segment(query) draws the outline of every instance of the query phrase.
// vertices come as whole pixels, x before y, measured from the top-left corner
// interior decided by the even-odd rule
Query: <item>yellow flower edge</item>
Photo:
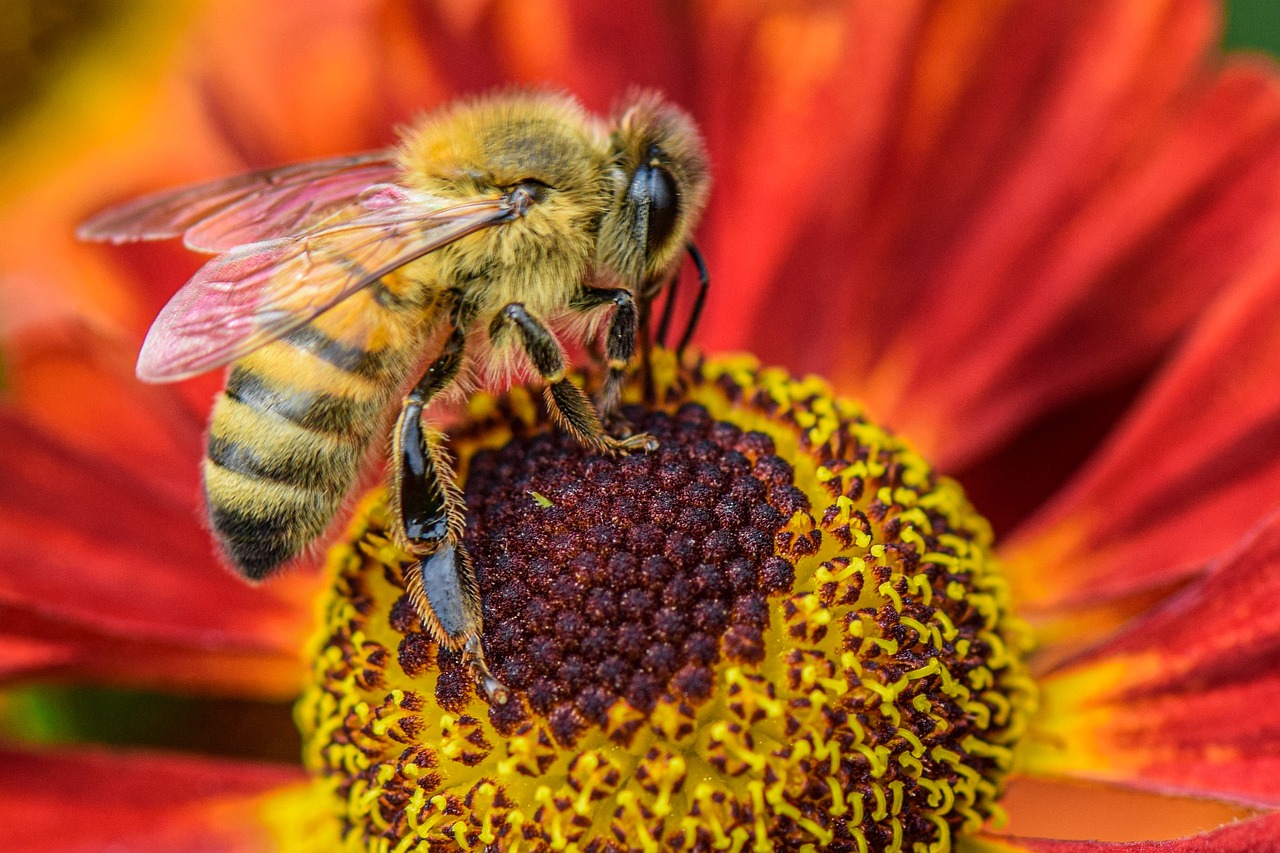
[[[311,683],[296,709],[307,762],[343,849],[388,851],[501,850],[951,850],[953,837],[1002,818],[997,804],[1037,698],[1023,662],[1030,634],[1011,614],[1009,591],[991,551],[991,531],[954,481],[937,475],[904,441],[868,421],[859,405],[834,396],[821,379],[796,379],[744,356],[678,362],[662,351],[652,361],[653,402],[642,405],[643,383],[635,378],[626,390],[627,415],[663,442],[652,460],[595,457],[558,437],[528,389],[474,396],[452,442],[471,515],[468,540],[480,570],[491,665],[517,696],[509,707],[492,709],[478,697],[456,654],[436,648],[407,605],[404,576],[411,562],[388,540],[383,492],[368,494],[327,563],[332,593],[320,602]]]

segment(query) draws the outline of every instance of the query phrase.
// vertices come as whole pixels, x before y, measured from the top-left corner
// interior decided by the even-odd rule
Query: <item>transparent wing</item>
[[[387,150],[257,171],[198,185],[145,196],[99,213],[82,224],[77,233],[79,239],[117,243],[182,236],[186,245],[196,251],[224,252],[242,244],[296,234],[314,227],[353,202],[369,185],[394,180],[397,174],[394,152]]]
[[[245,244],[209,261],[167,304],[150,328],[139,355],[136,375],[149,383],[177,381],[229,363],[293,331],[332,306],[398,268],[477,230],[511,219],[515,214],[506,197],[482,198],[444,205],[440,200],[389,187],[371,198],[368,210],[353,218],[303,234]]]

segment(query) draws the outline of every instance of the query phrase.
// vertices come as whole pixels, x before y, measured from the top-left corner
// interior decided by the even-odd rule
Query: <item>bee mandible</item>
[[[655,94],[633,94],[610,120],[592,117],[569,95],[516,90],[446,106],[403,130],[397,148],[266,170],[145,197],[105,211],[80,227],[82,239],[116,242],[181,237],[190,249],[215,255],[179,290],[154,321],[141,347],[136,374],[146,382],[172,382],[231,365],[212,413],[202,474],[210,525],[226,559],[246,579],[260,580],[296,558],[329,529],[389,425],[388,505],[394,539],[416,560],[406,574],[409,593],[427,630],[444,646],[461,650],[491,702],[505,702],[509,694],[485,663],[480,595],[462,534],[465,508],[440,432],[423,425],[424,410],[473,371],[498,384],[531,367],[544,384],[544,399],[554,421],[586,447],[608,454],[643,453],[656,445],[648,434],[614,436],[609,429],[650,302],[672,277],[686,249],[695,256],[706,292],[705,268],[690,241],[710,187],[705,147],[690,117]],[[585,338],[602,326],[606,371],[596,404],[567,377],[567,357],[552,325],[573,319]]]

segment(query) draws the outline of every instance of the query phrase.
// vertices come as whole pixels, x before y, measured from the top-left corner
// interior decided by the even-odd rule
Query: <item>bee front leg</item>
[[[498,338],[506,326],[514,326],[519,333],[522,344],[533,365],[546,384],[545,395],[548,407],[555,421],[581,443],[605,453],[625,455],[634,452],[649,452],[657,448],[657,440],[647,434],[632,435],[622,439],[614,438],[605,431],[599,415],[588,397],[566,377],[566,363],[560,344],[545,325],[527,312],[521,303],[511,303],[504,307],[493,321],[490,330],[491,337]],[[634,331],[631,336],[631,346],[634,347]]]
[[[404,401],[395,426],[391,467],[390,509],[396,540],[417,560],[407,576],[408,594],[428,631],[445,647],[460,649],[490,701],[500,705],[508,701],[508,691],[489,671],[483,650],[481,600],[473,566],[463,540],[465,506],[440,432],[423,428],[422,413],[429,401],[455,379],[462,362],[462,346],[466,336],[456,328],[439,356]]]
[[[578,295],[570,304],[571,309],[584,313],[609,305],[615,306],[605,336],[605,351],[608,371],[597,403],[601,417],[607,421],[614,417],[621,399],[621,392],[625,379],[625,370],[635,354],[639,327],[639,315],[634,295],[626,288],[583,288]]]

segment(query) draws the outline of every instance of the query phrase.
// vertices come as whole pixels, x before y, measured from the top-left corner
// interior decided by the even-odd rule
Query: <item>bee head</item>
[[[639,93],[628,99],[620,110],[611,135],[611,153],[616,181],[613,202],[603,218],[598,249],[600,264],[634,287],[662,279],[673,266],[697,223],[706,201],[710,182],[707,157],[703,141],[690,116],[651,93]]]

